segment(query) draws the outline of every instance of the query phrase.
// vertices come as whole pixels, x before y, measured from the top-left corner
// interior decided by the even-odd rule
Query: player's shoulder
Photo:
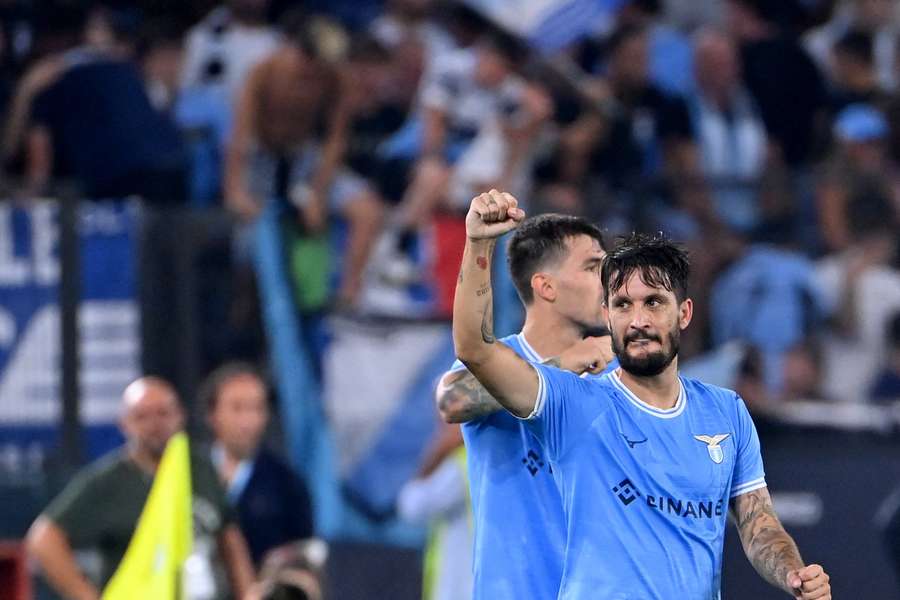
[[[729,406],[735,404],[740,401],[738,394],[733,390],[711,384],[692,378],[684,376],[680,376],[681,381],[687,395],[702,402],[712,402],[722,404]]]

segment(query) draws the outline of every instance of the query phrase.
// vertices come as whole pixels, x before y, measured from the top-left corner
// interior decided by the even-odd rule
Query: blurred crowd
[[[610,13],[590,35],[554,52],[538,52],[477,12],[478,2],[419,0],[304,2],[292,0],[44,2],[1,0],[0,5],[0,105],[4,178],[25,194],[42,195],[57,181],[73,182],[89,199],[141,195],[148,205],[203,210],[221,205],[234,215],[235,278],[250,261],[249,230],[262,212],[275,206],[289,220],[292,275],[303,311],[398,312],[391,291],[422,281],[422,236],[434,235],[436,224],[459,218],[474,193],[493,187],[511,190],[532,213],[550,211],[588,215],[612,236],[635,229],[664,231],[686,244],[693,254],[697,327],[683,342],[688,372],[738,389],[756,411],[797,398],[838,402],[881,402],[900,397],[900,95],[900,7],[892,0],[730,0],[723,2],[632,0],[610,3]],[[327,237],[338,222],[344,234],[342,255],[337,259]]]

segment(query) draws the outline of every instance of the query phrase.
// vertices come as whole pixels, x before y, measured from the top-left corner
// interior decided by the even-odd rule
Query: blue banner
[[[60,278],[58,209],[55,203],[41,202],[28,205],[0,204],[0,471],[37,468],[47,450],[57,444],[61,410],[61,341],[58,299]],[[135,206],[111,202],[80,205],[77,219],[82,277],[79,312],[81,419],[86,428],[86,451],[92,458],[122,443],[116,425],[121,390],[139,374],[139,314],[136,296],[136,246],[138,221]]]

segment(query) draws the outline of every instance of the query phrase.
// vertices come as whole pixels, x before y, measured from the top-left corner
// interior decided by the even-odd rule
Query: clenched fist
[[[510,194],[492,189],[490,192],[481,194],[474,198],[466,218],[466,230],[468,238],[474,240],[497,238],[517,227],[525,219],[525,212],[519,207],[516,199]]]
[[[612,349],[610,335],[600,337],[588,337],[578,342],[559,355],[560,368],[580,375],[585,373],[598,374],[603,372],[614,357]]]
[[[795,598],[799,600],[831,600],[830,578],[821,566],[817,564],[812,564],[798,570],[791,571],[787,577],[788,581],[788,585],[792,588]]]

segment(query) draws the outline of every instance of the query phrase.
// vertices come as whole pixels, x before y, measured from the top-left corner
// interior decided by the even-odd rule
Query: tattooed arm
[[[493,398],[471,373],[465,370],[447,372],[439,382],[436,392],[436,400],[437,408],[446,423],[463,423],[484,417],[504,408]],[[543,364],[570,371],[580,374],[584,372],[601,373],[613,357],[610,336],[584,338],[558,356],[545,360]]]
[[[744,551],[754,568],[768,582],[797,598],[808,599],[819,598],[830,599],[829,577],[819,565],[805,565],[793,540],[783,527],[774,511],[768,489],[763,488],[734,497],[731,502],[731,512],[736,522]]]
[[[463,423],[478,419],[503,409],[499,402],[494,399],[477,380],[473,374],[466,370],[461,370],[446,373],[439,382],[436,392],[436,403],[441,416],[446,423]]]
[[[491,263],[497,238],[516,227],[526,216],[512,196],[492,190],[489,194],[481,194],[473,200],[466,221],[467,238],[453,306],[453,337],[457,356],[491,396],[502,406],[519,417],[528,416],[533,411],[539,390],[538,376],[533,368],[506,345],[497,343],[493,331],[493,301],[491,279]]]

